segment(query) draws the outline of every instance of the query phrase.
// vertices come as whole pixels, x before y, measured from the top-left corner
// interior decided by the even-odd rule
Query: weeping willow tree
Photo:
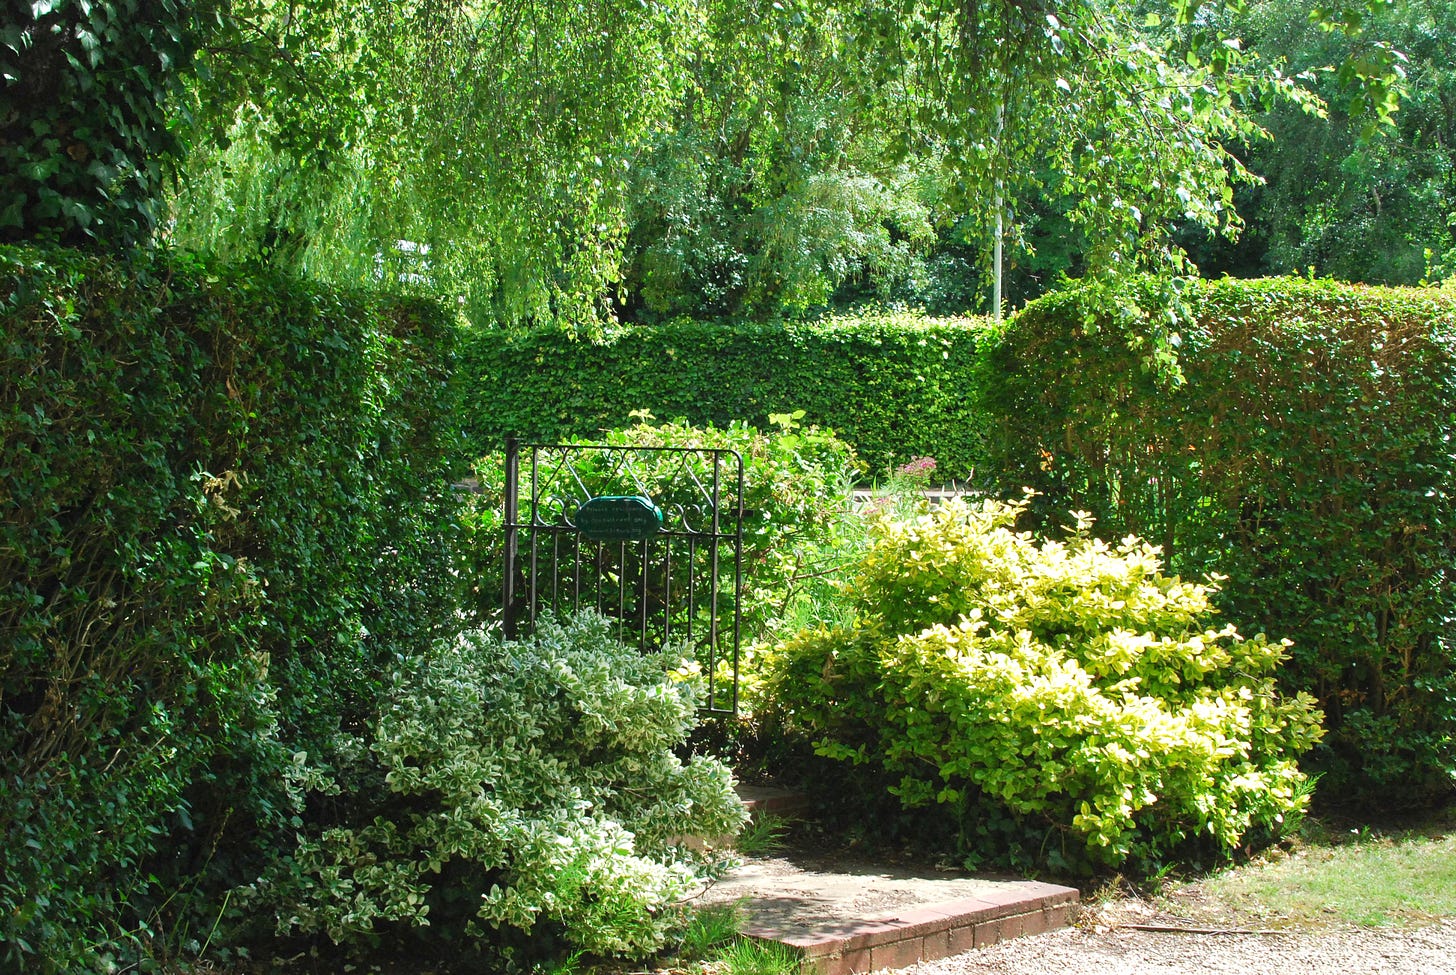
[[[313,276],[339,281],[415,280],[459,299],[471,317],[509,324],[542,320],[587,327],[608,316],[626,229],[625,176],[639,141],[668,112],[701,12],[684,0],[645,3],[455,2],[448,0],[325,2],[304,6],[257,0],[247,9],[234,9],[232,42],[204,49],[190,94],[190,157],[171,206],[170,239],[232,258],[282,260]]]
[[[851,117],[840,15],[808,16],[780,5],[682,0],[582,3],[335,2],[296,9],[267,1],[234,13],[234,42],[204,49],[191,95],[188,163],[171,208],[170,240],[232,258],[281,261],[314,276],[343,281],[418,281],[458,299],[470,320],[508,326],[547,322],[591,334],[633,304],[652,313],[761,314],[822,303],[837,284],[866,268],[895,281],[907,275],[909,243],[929,238],[928,215],[905,184],[904,166],[884,165],[878,135],[864,133]]]
[[[785,9],[783,5],[718,3],[709,7],[704,41],[688,68],[668,126],[639,152],[632,169],[626,279],[628,317],[646,321],[675,315],[760,317],[799,312],[829,303],[850,282],[883,299],[916,276],[917,259],[934,237],[933,214],[919,179],[927,170],[920,159],[895,165],[885,158],[883,135],[858,119],[844,61],[847,54],[843,18],[836,12]]]
[[[1131,0],[619,0],[405,0],[328,0],[297,6],[277,0],[237,0],[214,39],[201,48],[182,131],[191,150],[167,223],[170,240],[236,258],[284,261],[311,275],[339,281],[417,281],[458,301],[473,321],[511,326],[547,322],[591,334],[624,310],[764,315],[814,305],[858,272],[903,279],[938,222],[957,221],[989,249],[999,215],[1011,242],[1026,249],[1015,201],[1048,201],[1067,215],[1091,272],[1190,268],[1170,232],[1181,225],[1236,235],[1233,186],[1249,176],[1230,148],[1264,136],[1250,112],[1273,101],[1318,107],[1275,63],[1246,51],[1226,27],[1228,4],[1148,3]]]

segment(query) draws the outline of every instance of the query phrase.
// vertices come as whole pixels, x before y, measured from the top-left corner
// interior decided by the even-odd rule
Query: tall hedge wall
[[[661,419],[683,418],[693,424],[725,426],[734,419],[766,426],[768,414],[805,410],[805,422],[833,428],[877,473],[917,456],[935,456],[941,476],[967,477],[975,463],[978,424],[974,416],[978,340],[985,326],[971,320],[934,320],[906,314],[886,314],[805,322],[764,324],[680,322],[625,331],[599,344],[565,338],[559,332],[476,333],[462,352],[467,434],[478,453],[498,449],[506,434],[550,440],[590,437],[631,423],[631,411],[645,409]]]
[[[190,906],[248,876],[248,861],[292,815],[288,780],[295,750],[319,754],[336,730],[362,720],[396,654],[413,653],[450,624],[452,584],[442,557],[449,495],[446,461],[459,440],[448,433],[451,327],[438,308],[423,303],[343,294],[258,272],[222,272],[158,255],[116,262],[67,251],[0,248],[0,695],[0,967],[39,972],[98,970],[186,931]]]
[[[1329,734],[1316,760],[1328,773],[1323,794],[1338,796],[1353,790],[1390,802],[1449,794],[1456,783],[1456,441],[1456,300],[1430,290],[1388,290],[1291,280],[1207,283],[1188,295],[1191,321],[1180,329],[1177,350],[1183,381],[1143,364],[1159,319],[1113,314],[1152,297],[1135,287],[1114,296],[1090,288],[1042,299],[1018,315],[987,357],[996,382],[986,387],[988,465],[1008,492],[1026,483],[1045,492],[1046,511],[1090,510],[1108,537],[1136,533],[1161,544],[1177,572],[1223,572],[1222,608],[1240,628],[1294,641],[1284,682],[1316,694],[1326,712]]]

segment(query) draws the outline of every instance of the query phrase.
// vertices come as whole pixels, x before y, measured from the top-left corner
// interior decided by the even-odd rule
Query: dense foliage
[[[445,462],[456,441],[449,433],[448,325],[433,304],[340,294],[265,273],[218,272],[163,255],[111,261],[60,250],[0,250],[0,549],[0,743],[8,762],[0,787],[0,960],[31,971],[103,971],[138,947],[163,955],[216,920],[220,887],[243,880],[295,811],[287,777],[293,755],[369,718],[395,656],[416,651],[453,626],[454,581],[443,558],[450,505]]]
[[[405,661],[369,735],[352,738],[339,752],[353,757],[337,780],[325,773],[312,784],[328,811],[245,897],[248,904],[271,906],[280,932],[322,933],[341,945],[426,943],[435,951],[472,952],[563,937],[568,946],[601,954],[641,956],[660,946],[709,862],[689,847],[689,839],[728,838],[745,820],[728,769],[715,759],[674,755],[697,721],[698,685],[673,672],[681,660],[625,647],[611,639],[609,621],[588,613],[559,624],[547,618],[529,640],[505,643],[478,630]]]
[[[1291,72],[1303,73],[1328,106],[1327,120],[1284,105],[1260,117],[1273,139],[1250,145],[1241,155],[1263,182],[1236,189],[1235,204],[1247,220],[1247,231],[1236,244],[1195,245],[1192,252],[1204,271],[1250,277],[1316,271],[1321,275],[1374,284],[1411,285],[1456,274],[1456,239],[1450,219],[1456,211],[1456,167],[1451,148],[1456,139],[1456,73],[1449,55],[1456,40],[1456,8],[1439,0],[1408,0],[1371,9],[1361,20],[1358,36],[1322,28],[1310,20],[1311,0],[1258,0],[1236,18],[1234,29],[1259,50],[1284,52]],[[1374,70],[1384,60],[1400,66],[1400,109],[1390,125],[1371,131],[1367,94],[1344,89],[1341,78],[1359,64]]]
[[[1096,271],[1183,264],[1169,229],[1187,222],[1217,234],[1235,232],[1240,221],[1229,205],[1243,165],[1226,147],[1261,138],[1252,112],[1267,102],[1307,101],[1278,63],[1245,50],[1217,12],[1242,2],[1166,4],[1161,12],[1127,0],[1060,0],[1034,9],[1012,0],[967,4],[954,0],[751,4],[728,0],[587,4],[330,1],[307,5],[251,0],[233,6],[230,42],[205,44],[179,129],[192,152],[169,231],[178,243],[281,261],[327,279],[357,281],[381,270],[425,278],[440,292],[460,297],[476,324],[543,325],[594,331],[618,318],[649,321],[673,314],[795,314],[844,293],[911,296],[963,289],[976,270],[926,292],[922,278],[988,252],[999,213],[1015,242],[1033,243],[1039,208],[1051,209],[1085,235],[1079,265]]]
[[[168,120],[196,45],[193,5],[174,0],[89,3],[79,0],[46,0],[34,3],[8,1],[0,28],[0,207],[0,243],[48,236],[71,245],[93,241],[123,247],[148,239],[157,224],[162,186],[177,146]]]
[[[1041,300],[1019,315],[987,357],[999,381],[986,389],[988,467],[1009,491],[1029,483],[1044,492],[1052,511],[1073,507],[1089,510],[1108,539],[1134,532],[1159,544],[1175,572],[1226,576],[1216,603],[1242,631],[1276,633],[1294,641],[1289,661],[1280,669],[1283,687],[1313,692],[1326,714],[1330,734],[1313,759],[1333,797],[1357,788],[1382,803],[1449,794],[1456,780],[1456,585],[1449,556],[1456,541],[1456,462],[1450,448],[1456,357],[1456,305],[1445,291],[1383,290],[1286,279],[1204,285],[1184,295],[1185,320],[1175,338],[1182,374],[1147,363],[1150,336],[1167,333],[1167,316],[1138,313],[1137,301],[1152,306],[1146,288],[1111,294],[1088,288]]]
[[[907,808],[937,804],[960,830],[963,856],[1078,871],[1133,865],[1142,868],[1205,848],[1228,852],[1254,836],[1278,834],[1285,817],[1301,811],[1309,792],[1295,760],[1319,735],[1319,716],[1306,694],[1282,700],[1274,690],[1282,645],[1211,626],[1210,587],[1164,575],[1155,549],[1131,537],[1114,547],[1090,537],[1085,520],[1062,541],[1038,541],[1012,527],[1023,508],[989,501],[973,509],[954,501],[914,518],[883,518],[876,526],[850,587],[857,615],[852,627],[810,628],[785,644],[773,660],[766,689],[788,720],[817,737],[820,754],[882,768]]]
[[[830,18],[780,16],[770,9],[738,4],[709,3],[704,52],[687,66],[678,98],[663,132],[648,140],[635,155],[627,187],[628,227],[618,310],[620,320],[648,323],[683,315],[699,318],[770,317],[821,308],[850,292],[886,301],[916,289],[928,275],[924,260],[934,238],[936,174],[932,165],[881,166],[879,134],[867,132],[838,73],[844,54]]]
[[[1401,236],[1399,264],[1408,270],[1411,235],[1440,229],[1442,117],[1445,78],[1437,52],[1449,25],[1419,4],[1355,0],[1312,7],[1306,0],[1221,0],[1160,5],[1060,0],[1034,12],[1021,3],[925,0],[757,5],[728,0],[587,4],[355,0],[210,0],[197,4],[17,0],[0,37],[0,151],[13,178],[0,201],[2,238],[146,243],[158,228],[170,241],[351,285],[382,276],[419,281],[458,299],[475,322],[595,329],[612,320],[651,321],[676,314],[772,316],[875,295],[960,313],[977,307],[997,218],[1006,225],[1019,290],[1045,288],[1047,273],[1183,265],[1174,226],[1231,237],[1242,222],[1230,205],[1268,126],[1305,150],[1307,87],[1329,98],[1339,122],[1325,155],[1333,166],[1349,131],[1390,119],[1404,93],[1411,119],[1372,152],[1361,147],[1311,185],[1347,184],[1338,208],[1374,201],[1376,223]],[[1311,237],[1305,252],[1372,236],[1284,194],[1275,231]],[[1293,80],[1288,65],[1311,69],[1329,81]],[[1402,195],[1398,172],[1409,170],[1414,192]],[[1412,85],[1400,80],[1408,49]]]
[[[943,477],[966,477],[975,463],[979,424],[973,411],[981,324],[964,320],[933,320],[917,315],[880,313],[794,323],[712,324],[682,320],[659,326],[621,331],[600,344],[568,340],[548,329],[513,335],[492,331],[473,332],[463,341],[461,370],[468,411],[464,426],[478,451],[498,449],[507,433],[544,441],[593,435],[628,424],[634,410],[725,428],[735,420],[803,411],[803,423],[829,427],[852,446],[872,471],[881,472],[918,456],[935,456]]]
[[[444,0],[328,0],[303,6],[271,0],[244,0],[233,7],[253,56],[240,57],[231,44],[203,50],[182,130],[192,149],[169,235],[178,244],[203,247],[229,258],[262,258],[329,280],[358,283],[382,273],[426,280],[439,292],[462,298],[467,315],[507,323],[544,320],[572,325],[601,321],[620,273],[616,262],[625,233],[622,190],[631,148],[663,114],[700,15],[690,2],[563,4],[539,1],[464,5]]]

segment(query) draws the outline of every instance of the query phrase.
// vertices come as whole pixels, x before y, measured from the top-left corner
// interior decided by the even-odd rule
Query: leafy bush
[[[369,741],[355,739],[356,766],[331,781],[315,781],[340,821],[300,837],[297,848],[248,893],[253,902],[274,906],[280,932],[324,933],[336,943],[359,945],[413,927],[441,948],[462,928],[473,938],[494,927],[544,937],[558,933],[573,947],[600,954],[642,955],[660,947],[676,918],[673,908],[698,882],[702,860],[685,845],[686,837],[729,837],[746,819],[727,768],[713,759],[675,757],[696,720],[697,687],[671,673],[678,661],[626,648],[610,639],[608,620],[587,613],[560,624],[547,618],[529,640],[504,643],[478,630],[403,664]]]
[[[448,324],[429,304],[346,295],[259,273],[210,269],[161,254],[114,261],[63,250],[0,248],[0,500],[0,750],[8,757],[0,795],[0,964],[35,971],[85,971],[178,949],[195,925],[217,920],[210,896],[256,872],[258,860],[295,811],[285,772],[292,754],[368,717],[394,658],[454,626],[448,543]]]
[[[1198,846],[1228,851],[1252,835],[1277,833],[1286,816],[1300,812],[1308,794],[1294,759],[1319,737],[1319,715],[1306,695],[1281,700],[1273,685],[1283,645],[1211,625],[1210,587],[1163,575],[1156,550],[1132,537],[1113,547],[1090,537],[1085,520],[1063,541],[1039,542],[1011,527],[1026,506],[987,502],[973,509],[954,501],[915,518],[879,520],[852,586],[858,617],[853,627],[807,629],[780,648],[767,681],[769,694],[794,723],[818,736],[821,755],[882,767],[907,808],[939,803],[952,818],[972,856],[1076,870],[1151,864]]]
[[[1159,335],[1169,337],[1167,317],[1137,311],[1152,306],[1149,282],[1110,294],[1092,287],[1041,300],[1020,313],[987,355],[998,381],[985,387],[988,466],[1006,490],[1027,483],[1044,492],[1048,509],[1084,508],[1093,514],[1104,538],[1135,533],[1159,543],[1173,571],[1228,576],[1215,601],[1241,630],[1277,632],[1294,642],[1280,676],[1283,688],[1314,693],[1325,712],[1329,734],[1309,760],[1331,795],[1391,804],[1451,795],[1456,779],[1456,584],[1450,557],[1456,546],[1456,456],[1450,449],[1456,382],[1456,300],[1437,290],[1380,289],[1296,280],[1206,283],[1185,292],[1176,349],[1182,375],[1146,364]]]
[[[803,410],[805,424],[834,428],[877,473],[921,454],[938,458],[941,476],[965,478],[976,464],[980,423],[974,409],[982,326],[971,320],[936,320],[905,313],[880,313],[807,322],[739,323],[680,321],[622,331],[600,344],[574,340],[549,329],[518,334],[482,330],[464,339],[461,368],[470,406],[465,428],[477,454],[499,450],[507,434],[545,442],[599,436],[601,431],[627,426],[633,411],[645,409],[661,417],[683,417],[692,425],[726,427],[733,421]]]

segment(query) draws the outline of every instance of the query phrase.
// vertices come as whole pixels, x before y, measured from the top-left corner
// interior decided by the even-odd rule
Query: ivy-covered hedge
[[[466,432],[478,454],[498,450],[507,434],[542,440],[589,438],[629,425],[634,409],[703,426],[727,427],[735,419],[766,426],[769,414],[804,410],[803,423],[828,427],[852,445],[873,472],[884,472],[917,456],[935,456],[941,477],[966,477],[976,463],[978,426],[974,413],[978,343],[984,326],[971,320],[936,320],[914,315],[888,313],[805,322],[757,324],[683,321],[620,332],[600,344],[576,340],[555,331],[478,332],[466,341],[461,366],[467,391]]]
[[[0,243],[32,240],[44,235],[72,244],[95,242],[121,247],[147,239],[158,223],[158,203],[168,175],[166,162],[178,149],[167,102],[178,94],[199,41],[198,31],[209,12],[179,0],[112,0],[106,3],[54,2],[7,5],[0,37],[0,171]]]
[[[1136,534],[1162,545],[1171,568],[1183,574],[1222,573],[1219,607],[1243,633],[1267,632],[1294,641],[1283,684],[1316,695],[1330,731],[1312,764],[1327,773],[1322,791],[1337,798],[1358,789],[1377,801],[1395,802],[1450,794],[1456,779],[1456,462],[1452,405],[1456,400],[1456,299],[1433,290],[1390,290],[1287,279],[1204,284],[1183,295],[1186,314],[1173,345],[1182,374],[1150,365],[1168,318],[1130,311],[1155,305],[1150,284],[1112,295],[1091,287],[1042,299],[1019,314],[986,357],[997,382],[986,385],[988,467],[1008,493],[1028,484],[1044,492],[1048,511],[1086,509],[1105,538]]]
[[[453,583],[445,560],[448,506],[449,322],[433,304],[341,294],[257,271],[221,272],[162,255],[115,262],[62,250],[0,248],[0,624],[0,877],[0,967],[43,972],[104,970],[128,954],[165,954],[188,938],[189,910],[223,886],[252,878],[256,855],[297,811],[287,783],[298,752],[318,753],[337,732],[368,721],[397,656],[414,654],[452,626]]]

